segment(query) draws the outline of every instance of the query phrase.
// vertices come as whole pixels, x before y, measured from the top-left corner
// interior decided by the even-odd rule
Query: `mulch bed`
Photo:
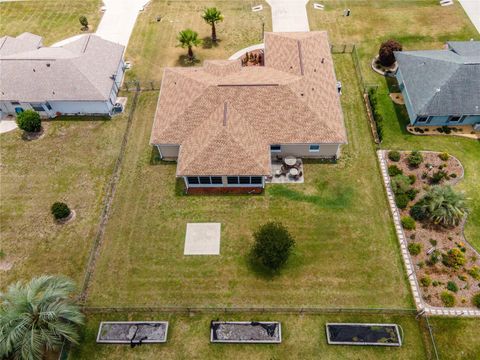
[[[415,230],[403,230],[409,243],[421,243],[421,253],[412,257],[424,300],[431,305],[441,307],[445,306],[440,297],[442,292],[447,291],[446,286],[449,281],[455,282],[459,289],[457,293],[448,291],[456,297],[455,307],[473,307],[471,302],[472,296],[480,291],[480,280],[474,278],[466,272],[475,265],[480,267],[480,256],[466,240],[463,235],[464,221],[457,226],[448,228],[432,224],[426,221],[422,222],[417,221]],[[412,187],[419,191],[414,201],[410,202],[406,209],[399,209],[401,216],[408,216],[411,206],[422,198],[431,185],[430,178],[443,164],[443,169],[448,175],[455,174],[453,178],[441,180],[440,185],[454,185],[463,179],[463,168],[460,162],[451,155],[447,161],[440,160],[439,153],[429,152],[422,152],[424,160],[417,169],[409,167],[406,158],[410,152],[401,152],[400,161],[394,162],[387,158],[388,165],[396,165],[402,170],[404,175],[416,175],[416,180]],[[443,265],[441,259],[434,265],[428,265],[427,261],[430,256],[426,253],[433,248],[443,253],[453,248],[458,248],[464,252],[466,262],[464,266],[457,270]],[[436,286],[431,285],[427,287],[421,285],[419,280],[426,276],[430,277],[433,282],[439,282]]]

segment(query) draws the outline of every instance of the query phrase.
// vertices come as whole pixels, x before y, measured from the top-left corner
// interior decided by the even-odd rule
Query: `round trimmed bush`
[[[458,285],[453,281],[448,281],[447,285],[447,289],[450,291],[454,292],[454,293],[458,292],[459,288],[458,290]]]
[[[409,216],[405,216],[401,218],[401,222],[404,229],[409,230],[413,230],[416,228],[416,224],[414,219]]]
[[[39,132],[41,129],[41,123],[40,114],[35,111],[31,110],[27,110],[18,114],[16,120],[17,124],[20,129],[25,131],[28,132]]]
[[[442,262],[445,266],[455,268],[453,269],[458,269],[466,263],[465,255],[464,254],[460,249],[456,248],[452,248],[445,254],[443,254],[442,258]]]
[[[393,177],[394,176],[403,174],[403,171],[400,169],[399,169],[397,165],[390,165],[388,168],[388,172],[389,176]]]
[[[438,155],[441,160],[446,161],[448,160],[450,156],[447,152],[442,152],[444,153],[441,153]]]
[[[445,291],[441,293],[441,299],[445,306],[448,307],[453,307],[455,304],[455,297],[452,293]]]
[[[391,39],[382,43],[379,50],[379,60],[382,65],[388,67],[392,66],[395,62],[394,50],[395,51],[402,51],[402,45],[398,42],[395,40]]]
[[[480,308],[480,293],[478,293],[473,296],[472,301],[473,305],[474,305],[478,308]]]
[[[260,262],[264,266],[271,270],[277,270],[285,264],[295,244],[295,241],[287,229],[282,224],[274,222],[269,222],[260,227],[254,234],[254,238],[255,242],[252,249],[252,253],[256,260]]]
[[[408,165],[414,168],[418,168],[421,163],[423,162],[423,158],[422,154],[418,151],[412,151],[407,158],[407,161]]]
[[[400,159],[400,153],[397,151],[393,150],[388,152],[388,157],[391,161],[398,162]]]
[[[421,285],[425,287],[429,287],[431,285],[432,281],[430,277],[429,276],[425,276],[420,279],[420,281]]]
[[[410,215],[414,220],[421,221],[427,218],[427,214],[424,208],[423,209],[423,204],[420,202],[418,202],[412,206],[410,210]]]
[[[51,210],[51,212],[55,219],[60,220],[67,218],[71,213],[71,211],[68,206],[68,205],[62,202],[56,202],[52,205]]]
[[[398,194],[396,195],[395,196],[395,200],[397,207],[401,209],[405,209],[407,207],[410,200],[407,194]]]
[[[420,254],[421,250],[421,244],[419,243],[411,243],[408,245],[408,249],[411,255],[415,256],[419,254]]]

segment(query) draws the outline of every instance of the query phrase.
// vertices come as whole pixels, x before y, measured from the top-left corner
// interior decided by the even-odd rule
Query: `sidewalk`
[[[122,45],[127,46],[129,39],[134,27],[139,11],[142,11],[149,0],[103,0],[106,10],[101,20],[96,32],[97,35],[107,40],[118,43]]]
[[[480,33],[480,0],[459,0],[459,2],[462,6],[467,14],[479,33]]]
[[[272,14],[272,26],[274,32],[306,32],[310,31],[306,8],[308,0],[265,0],[270,5]]]

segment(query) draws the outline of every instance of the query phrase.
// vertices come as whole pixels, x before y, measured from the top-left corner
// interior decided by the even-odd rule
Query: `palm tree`
[[[192,48],[193,46],[197,46],[201,44],[201,40],[199,39],[198,38],[198,33],[190,29],[186,29],[184,30],[179,32],[178,36],[177,38],[179,42],[179,46],[183,48],[188,48],[188,56],[190,60],[193,60],[194,56]]]
[[[75,288],[74,283],[66,277],[44,275],[33,279],[27,284],[20,282],[10,285],[6,293],[0,295],[0,358],[39,360],[43,359],[45,352],[59,349],[63,341],[78,343],[79,337],[78,328],[84,324],[84,317],[77,306],[71,301],[70,297]]]
[[[213,7],[214,8],[209,8],[205,9],[203,14],[202,17],[205,21],[206,23],[210,24],[212,29],[212,33],[211,37],[213,42],[217,42],[215,23],[223,21],[224,18],[221,12],[217,8]]]
[[[432,186],[421,201],[421,208],[430,220],[431,220],[436,224],[441,224],[447,226],[459,225],[458,224],[468,211],[468,209],[465,203],[465,198],[463,194],[457,193],[449,186]]]

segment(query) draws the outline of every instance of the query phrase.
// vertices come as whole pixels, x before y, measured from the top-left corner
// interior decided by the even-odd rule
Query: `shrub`
[[[22,112],[17,115],[16,121],[19,128],[27,132],[39,132],[41,129],[41,121],[40,116],[36,111],[30,110],[25,110],[27,111]]]
[[[444,125],[443,127],[442,125],[442,129],[445,134],[450,134],[451,132],[451,128],[447,127],[449,126]]]
[[[416,177],[414,174],[410,174],[409,176],[408,174],[409,181],[410,179],[410,184],[412,184],[413,185],[416,181],[417,178]]]
[[[411,243],[408,245],[408,249],[410,253],[410,254],[415,256],[419,254],[420,254],[421,250],[421,244],[419,243]]]
[[[388,168],[388,172],[389,176],[393,177],[397,175],[403,174],[403,171],[400,169],[399,169],[397,165],[390,165]]]
[[[1,249],[0,250],[0,260],[1,260],[6,257],[6,253]]]
[[[460,193],[456,193],[450,186],[432,186],[427,192],[420,202],[422,209],[425,213],[426,217],[436,224],[440,224],[446,226],[454,226],[458,224],[468,211],[465,201],[464,195]]]
[[[417,194],[418,194],[418,190],[412,188],[408,190],[405,194],[408,196],[409,200],[413,201],[415,199]]]
[[[448,307],[453,307],[455,304],[455,296],[452,294],[446,291],[445,291],[441,293],[441,299],[445,306]]]
[[[421,163],[423,162],[423,158],[422,154],[418,151],[412,151],[407,158],[407,161],[410,167],[418,168]]]
[[[438,156],[441,160],[446,161],[450,158],[450,155],[446,152],[442,152],[444,153],[438,154]]]
[[[421,285],[425,287],[429,287],[431,285],[432,281],[430,277],[429,276],[425,276],[420,279],[420,281]]]
[[[445,254],[443,254],[442,258],[442,262],[445,266],[455,268],[453,269],[458,269],[465,264],[466,260],[464,254],[457,248],[452,248]]]
[[[410,188],[410,179],[406,176],[402,174],[397,174],[399,175],[396,175],[392,178],[391,183],[392,191],[396,194],[403,194],[407,192]]]
[[[475,265],[472,268],[468,269],[468,274],[474,278],[476,280],[480,280],[480,267],[479,267]]]
[[[432,175],[431,179],[430,179],[433,184],[436,184],[440,183],[443,179],[447,179],[448,178],[448,174],[444,171],[443,170],[439,170]]]
[[[438,242],[436,241],[438,240],[433,239],[429,239],[429,241],[432,246],[436,246]]]
[[[450,291],[454,292],[454,293],[458,292],[459,289],[458,288],[457,284],[453,281],[448,281],[447,285],[447,289]]]
[[[52,206],[51,208],[51,212],[54,217],[54,218],[58,220],[67,218],[70,215],[71,211],[68,206],[68,205],[62,202],[55,202]]]
[[[88,21],[86,17],[86,16],[81,15],[83,16],[81,16],[79,17],[79,21],[82,26],[84,29],[88,29]]]
[[[480,293],[475,294],[472,298],[472,302],[475,307],[480,308]]]
[[[438,262],[440,259],[440,253],[438,250],[434,250],[430,255],[427,261],[427,263],[429,266],[433,266],[438,263]]]
[[[382,43],[379,50],[379,57],[380,63],[384,66],[389,67],[395,63],[395,60],[394,51],[402,51],[402,45],[398,42],[395,40],[391,39]]]
[[[396,204],[399,209],[404,209],[407,207],[410,200],[407,194],[397,194],[399,195],[395,195],[395,200]]]
[[[377,105],[378,101],[377,100],[377,96],[376,89],[374,88],[369,88],[368,92],[368,96],[370,104],[372,108],[372,113],[373,119],[375,123],[378,137],[380,142],[382,142],[383,138],[383,118],[381,114],[379,113]]]
[[[414,219],[409,216],[405,216],[401,218],[401,222],[404,229],[409,230],[413,230],[416,228],[416,224]]]
[[[397,151],[393,150],[388,152],[388,157],[391,161],[398,162],[400,159],[400,153]]]
[[[252,252],[255,258],[263,265],[271,270],[278,270],[287,260],[295,244],[294,239],[288,231],[281,223],[269,222],[260,227],[254,234],[255,242],[252,249]]]

